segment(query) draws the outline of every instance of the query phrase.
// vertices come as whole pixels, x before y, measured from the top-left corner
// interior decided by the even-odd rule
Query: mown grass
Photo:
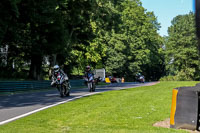
[[[80,99],[64,104],[39,112],[29,116],[4,125],[0,126],[0,133],[170,133],[185,132],[187,131],[180,130],[170,129],[152,126],[155,122],[163,120],[170,117],[172,90],[173,88],[183,86],[193,86],[198,82],[162,82],[158,84],[153,86],[139,87],[130,89],[115,91],[106,92],[92,96],[90,96]]]

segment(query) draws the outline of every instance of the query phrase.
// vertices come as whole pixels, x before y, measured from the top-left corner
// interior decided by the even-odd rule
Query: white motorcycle
[[[91,92],[95,92],[96,86],[94,81],[94,77],[91,73],[89,76],[88,74],[88,78],[86,77],[84,77],[84,79],[88,87],[90,93]]]
[[[138,80],[140,83],[144,83],[145,81],[145,79],[143,75],[140,75],[138,79]]]
[[[61,76],[58,72],[56,79],[56,86],[59,92],[60,92],[60,96],[62,97],[66,96],[70,96],[70,82],[65,81],[64,76]]]

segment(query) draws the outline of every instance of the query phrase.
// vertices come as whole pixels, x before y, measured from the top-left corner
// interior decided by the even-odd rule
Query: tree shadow
[[[38,92],[34,92],[21,94],[17,94],[6,96],[0,96],[0,109],[6,109],[14,107],[24,107],[40,105],[42,106],[46,106],[71,99],[76,97],[80,97],[81,95],[90,94],[88,88],[83,88],[79,89],[72,89],[71,92],[71,96],[61,98],[58,91],[56,90],[57,89],[53,90]],[[122,87],[126,88],[127,87],[131,87],[129,88],[139,85],[135,83],[114,83],[109,85],[97,87],[95,92],[104,92],[114,90],[118,90]],[[99,95],[101,94],[97,94],[95,95]],[[122,90],[124,90],[123,88]]]

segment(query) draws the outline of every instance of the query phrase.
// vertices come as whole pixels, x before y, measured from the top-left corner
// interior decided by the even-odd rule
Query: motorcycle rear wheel
[[[71,88],[67,87],[66,88],[65,96],[70,96],[70,89]]]
[[[70,88],[70,83],[68,82],[65,87],[64,87],[66,91],[65,92],[65,96],[70,96],[70,90],[71,86]]]
[[[92,83],[92,91],[95,92],[96,87],[95,83]]]

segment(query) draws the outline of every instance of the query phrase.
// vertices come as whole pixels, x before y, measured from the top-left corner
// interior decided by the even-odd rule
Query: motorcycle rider
[[[94,75],[91,70],[91,67],[90,66],[86,66],[85,73],[84,77],[88,77],[87,78],[91,75]]]
[[[137,73],[136,76],[138,79],[141,75],[141,73]]]
[[[89,77],[94,76],[93,72],[91,71],[91,67],[90,66],[86,66],[84,77],[85,78],[89,79]],[[87,84],[86,80],[85,83],[86,84]]]
[[[136,76],[137,80],[142,83],[146,82],[145,81],[144,77],[141,73],[137,73]]]
[[[66,75],[62,69],[60,69],[59,65],[55,65],[53,68],[52,79],[51,77],[52,83],[51,81],[51,86],[54,86],[56,82],[57,74],[60,74],[63,78],[64,76],[65,83],[68,83],[64,85],[66,85],[66,87],[69,83],[69,79],[67,75],[67,73]]]

